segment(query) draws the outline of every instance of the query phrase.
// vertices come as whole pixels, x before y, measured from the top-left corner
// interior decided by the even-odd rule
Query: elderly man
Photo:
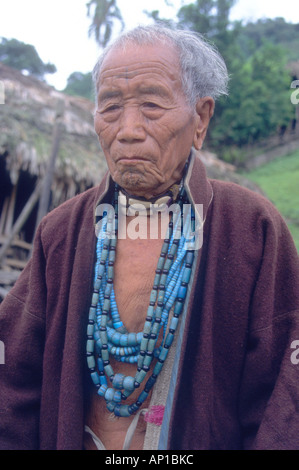
[[[227,73],[223,61],[216,51],[195,34],[153,26],[137,28],[121,36],[105,51],[94,70],[97,98],[95,126],[109,169],[101,185],[70,200],[46,216],[38,229],[32,258],[17,284],[1,305],[0,338],[5,345],[5,365],[1,365],[0,448],[9,449],[292,449],[298,448],[298,365],[292,360],[293,346],[298,339],[299,279],[298,256],[284,221],[268,200],[234,184],[208,180],[203,165],[194,153],[202,147],[217,96],[226,93]],[[149,220],[161,225],[166,221],[167,232],[157,231],[153,237]],[[191,207],[188,217],[181,217],[185,209]]]

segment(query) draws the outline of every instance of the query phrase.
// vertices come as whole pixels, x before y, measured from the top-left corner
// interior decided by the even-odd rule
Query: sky
[[[93,38],[88,38],[88,30],[91,20],[87,16],[86,0],[0,0],[0,37],[11,38],[33,45],[41,58],[45,63],[49,62],[54,63],[57,69],[56,74],[46,76],[47,82],[60,90],[66,86],[67,79],[72,72],[79,71],[86,73],[92,70],[100,51]],[[268,18],[283,17],[287,22],[299,23],[299,11],[295,0],[284,0],[278,3],[271,0],[238,0],[231,11],[231,20],[255,21],[260,18]],[[127,30],[141,23],[151,22],[143,12],[145,10],[160,10],[162,17],[175,17],[175,13],[182,4],[192,3],[191,0],[184,1],[180,0],[172,0],[173,8],[166,6],[164,0],[118,0],[118,4],[124,19]]]

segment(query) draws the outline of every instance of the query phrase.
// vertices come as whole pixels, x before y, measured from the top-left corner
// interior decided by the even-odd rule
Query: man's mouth
[[[124,156],[120,157],[116,160],[117,164],[118,162],[127,163],[133,163],[131,164],[138,162],[144,162],[149,161],[149,159],[145,157],[137,155],[133,155],[135,156]]]

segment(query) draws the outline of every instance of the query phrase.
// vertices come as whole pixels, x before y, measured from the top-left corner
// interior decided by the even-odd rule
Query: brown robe
[[[291,360],[293,342],[299,339],[299,266],[297,252],[283,219],[268,200],[235,184],[207,179],[203,165],[197,158],[191,162],[186,184],[192,203],[203,204],[205,218],[203,245],[197,266],[182,337],[180,357],[176,364],[176,385],[171,390],[163,431],[163,449],[187,450],[204,449],[299,449],[299,425],[298,412],[299,396],[298,365]],[[85,361],[86,329],[93,278],[95,244],[94,215],[96,204],[109,194],[112,184],[107,174],[101,185],[68,201],[47,215],[41,223],[35,239],[33,256],[15,286],[0,306],[0,340],[5,344],[5,365],[0,365],[0,449],[82,449],[83,443],[85,388],[89,380]]]

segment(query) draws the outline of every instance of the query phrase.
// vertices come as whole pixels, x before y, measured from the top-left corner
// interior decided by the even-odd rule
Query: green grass
[[[276,159],[269,163],[259,168],[243,174],[245,176],[255,182],[263,190],[265,194],[277,208],[284,217],[288,225],[298,251],[299,251],[299,149],[297,151],[283,157]]]

